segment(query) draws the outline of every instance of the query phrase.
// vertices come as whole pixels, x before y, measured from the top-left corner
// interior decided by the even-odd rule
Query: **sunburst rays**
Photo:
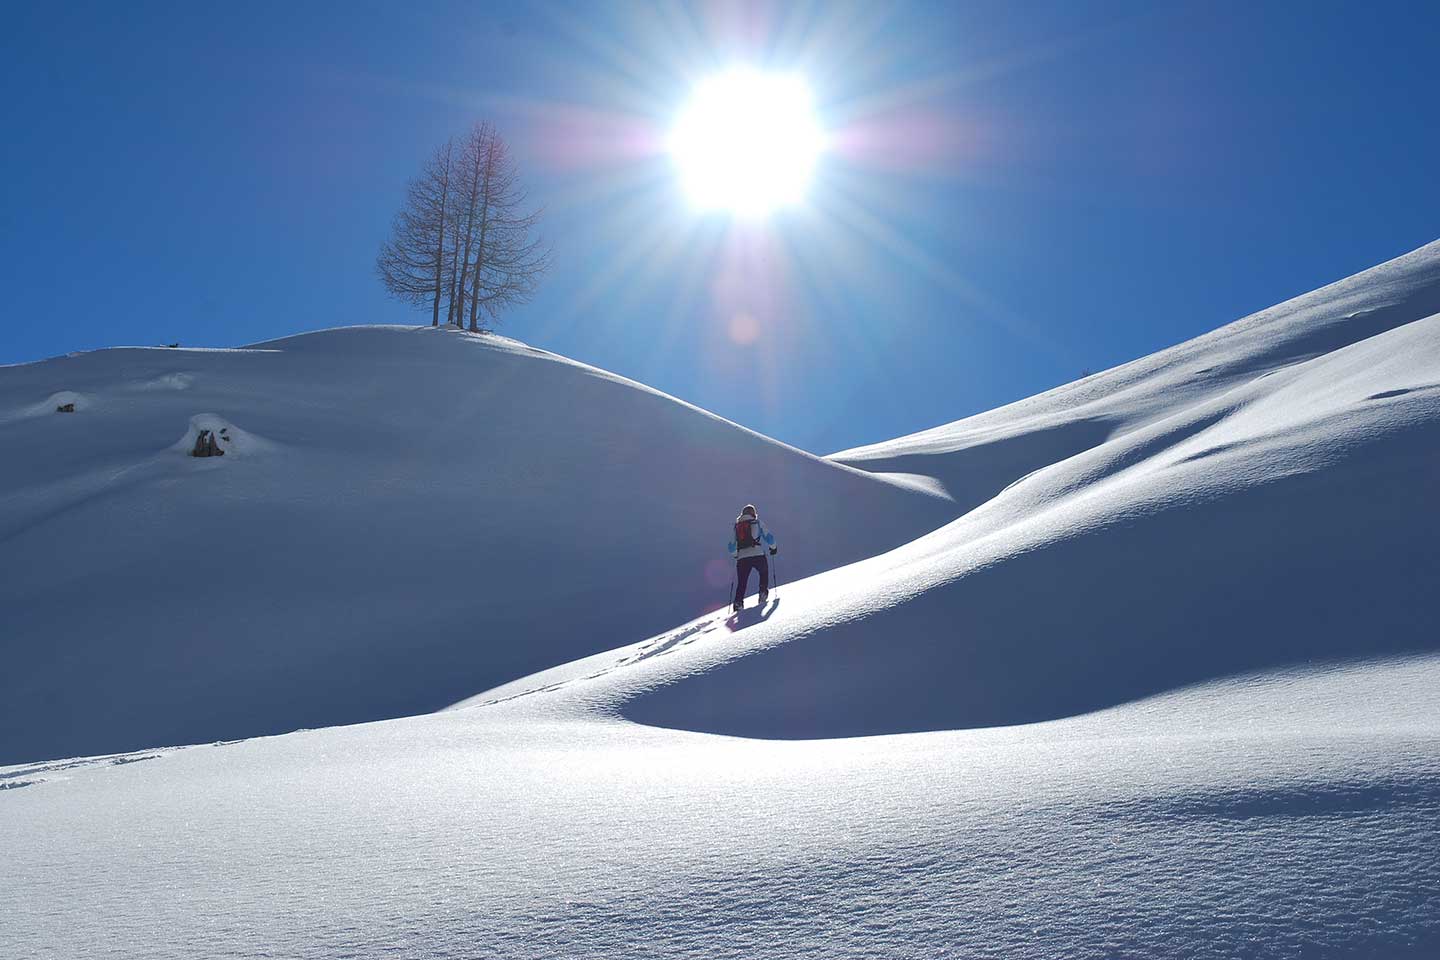
[[[1035,348],[1053,349],[1049,340],[986,294],[981,280],[935,255],[906,225],[935,216],[925,182],[978,180],[999,165],[1009,118],[966,108],[971,90],[1006,72],[1020,70],[1064,47],[1064,41],[985,55],[927,48],[931,36],[883,5],[813,3],[660,3],[639,8],[547,7],[542,19],[559,39],[546,68],[579,93],[570,101],[512,100],[502,102],[528,149],[548,173],[547,204],[584,222],[583,281],[572,287],[559,313],[569,320],[620,324],[640,304],[664,303],[659,331],[646,342],[655,362],[675,349],[687,327],[705,326],[703,342],[720,347],[827,335],[859,346],[884,344],[883,317],[856,315],[857,304],[882,305],[899,288],[920,282],[944,291],[955,303],[954,322],[996,325]],[[826,143],[806,200],[767,219],[746,221],[690,210],[665,151],[683,99],[702,77],[737,65],[802,74],[812,89]]]

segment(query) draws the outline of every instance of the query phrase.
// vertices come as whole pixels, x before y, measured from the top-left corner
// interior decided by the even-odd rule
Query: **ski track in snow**
[[[621,657],[603,669],[574,678],[560,681],[497,698],[473,700],[457,706],[466,707],[481,707],[505,703],[535,694],[555,692],[577,682],[600,679],[617,670],[668,653],[678,646],[692,643],[717,630],[725,621],[726,615],[722,613],[704,618],[700,621],[669,633],[638,644],[631,653]]]
[[[575,551],[573,580],[603,588],[571,596],[534,588],[523,615],[508,621],[406,580],[392,597],[371,570],[339,607],[303,608],[261,579],[248,588],[324,639],[305,681],[353,682],[342,669],[403,636],[407,658],[356,663],[361,695],[428,678],[451,692],[484,675],[476,649],[554,664],[465,697],[441,713],[190,748],[165,748],[0,768],[0,918],[7,952],[44,957],[1132,957],[1431,957],[1440,955],[1440,618],[1436,603],[1440,426],[1440,243],[1173,348],[998,411],[819,461],[631,383],[511,341],[375,328],[297,336],[248,351],[155,355],[116,387],[104,353],[73,358],[92,372],[57,384],[44,364],[0,370],[0,429],[35,440],[122,413],[115,444],[102,444],[108,478],[163,450],[199,410],[255,430],[263,455],[105,488],[110,514],[91,508],[96,473],[82,454],[8,464],[0,529],[34,552],[76,523],[106,521],[129,557],[115,503],[170,517],[134,492],[206,481],[205,517],[220,503],[318,504],[346,497],[385,524],[374,490],[420,486],[440,498],[449,476],[351,476],[336,436],[391,445],[417,428],[378,378],[358,390],[372,437],[346,424],[356,414],[316,386],[317,421],[244,400],[245,379],[266,364],[338,377],[350,362],[393,364],[402,332],[432,379],[461,355],[495,378],[541,382],[562,400],[490,426],[486,489],[507,504],[565,511],[583,480],[587,509],[637,501],[680,530],[696,506],[664,499],[715,472],[656,465],[659,482],[637,497],[634,471],[603,468],[639,439],[683,463],[704,443],[763,457],[790,525],[770,513],[789,558],[859,497],[907,532],[823,564],[817,550],[764,608],[687,619],[724,585],[705,580],[662,630],[643,611],[602,607],[623,583],[601,525],[567,541],[526,527],[523,549]],[[155,694],[177,711],[259,681],[234,658],[238,677],[164,677]],[[443,510],[376,530],[395,551],[407,523],[429,534],[470,520]],[[216,647],[250,634],[191,617],[183,595],[172,617]],[[231,567],[190,555],[202,578],[229,577],[225,608],[253,618]],[[407,464],[459,428],[450,422],[386,455]],[[62,421],[32,411],[61,387],[86,400]],[[45,577],[26,573],[14,597],[54,612]],[[307,715],[265,697],[251,705],[281,727]],[[366,632],[365,622],[404,602],[407,628]],[[559,424],[590,432],[630,425],[577,452]],[[654,565],[657,580],[695,581],[684,558]],[[97,690],[61,656],[48,665],[88,697]],[[416,554],[402,563],[449,571],[460,555]],[[466,654],[426,642],[429,628],[467,639]],[[154,671],[179,649],[139,644]],[[358,539],[332,552],[366,556],[374,547]],[[92,598],[114,617],[120,597]]]

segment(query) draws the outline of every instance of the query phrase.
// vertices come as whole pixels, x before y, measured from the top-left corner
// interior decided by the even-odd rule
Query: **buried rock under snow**
[[[207,429],[202,429],[197,436],[190,456],[201,457],[223,456],[226,452],[217,440],[217,432]],[[229,437],[222,434],[220,439],[228,441]]]

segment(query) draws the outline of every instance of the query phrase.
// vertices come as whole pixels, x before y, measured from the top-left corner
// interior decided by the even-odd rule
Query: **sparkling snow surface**
[[[172,404],[228,363],[289,362],[322,385],[357,363],[370,366],[397,425],[412,417],[401,390],[378,381],[436,375],[438,351],[465,352],[493,371],[519,355],[548,392],[603,379],[590,430],[618,403],[636,435],[659,437],[654,477],[684,475],[689,433],[775,457],[798,494],[774,509],[752,494],[782,540],[781,569],[816,528],[843,526],[858,501],[898,527],[922,524],[892,544],[809,545],[810,578],[783,583],[767,609],[673,618],[671,628],[565,638],[547,620],[583,631],[576,609],[538,588],[522,596],[525,625],[474,636],[460,675],[423,640],[435,619],[367,578],[383,623],[405,623],[406,683],[432,675],[445,690],[511,662],[491,648],[518,645],[554,667],[476,694],[445,713],[236,742],[47,761],[43,726],[78,710],[77,739],[112,711],[133,735],[147,729],[122,708],[82,709],[108,688],[83,672],[74,636],[44,633],[55,614],[42,580],[93,549],[116,565],[154,530],[144,495],[98,482],[89,461],[100,454],[177,496],[215,476],[247,493],[252,525],[298,494],[259,484],[264,463],[304,457],[296,425],[322,418],[245,398],[245,369],[230,373],[229,403],[150,407],[91,449],[43,439],[124,405],[105,352],[0,371],[0,435],[6,456],[0,591],[26,631],[3,635],[6,744],[29,761],[0,769],[0,952],[19,957],[1437,957],[1440,949],[1440,243],[1415,253],[1172,349],[980,417],[819,462],[633,385],[508,342],[380,329],[328,332],[265,345],[268,354],[215,353],[137,378],[145,404]],[[334,482],[382,515],[422,470],[333,451],[333,472],[292,464],[285,476],[314,494],[284,522],[339,523],[320,491]],[[549,449],[564,465],[548,496],[605,471],[614,435],[585,444],[556,397],[546,417],[519,425],[512,453]],[[244,430],[254,456],[203,464],[163,458],[202,413]],[[109,593],[98,596],[122,662],[135,625],[193,622],[184,591],[127,608]],[[291,603],[240,553],[208,564],[237,608],[266,607],[279,624]],[[691,538],[685,488],[656,485],[634,500],[657,540]],[[347,671],[355,619],[312,620],[287,642],[329,650],[336,679]],[[189,635],[196,661],[247,635],[192,626],[146,648],[158,657]],[[86,696],[48,713],[31,691],[61,682],[39,670],[70,670]],[[557,581],[606,568],[543,537]],[[400,524],[377,516],[387,539],[343,549],[393,552],[423,558]],[[354,451],[382,424],[353,422],[336,389],[331,417]],[[269,663],[206,679],[206,687],[237,697]],[[153,419],[167,424],[142,463],[123,451]],[[87,546],[65,515],[101,524],[116,548]],[[485,599],[484,569],[458,571],[448,589]],[[612,501],[606,492],[554,507],[569,522]],[[64,389],[85,398],[73,416],[36,409]],[[147,698],[148,672],[125,672],[125,697]],[[676,561],[655,575],[680,587],[695,565]],[[361,651],[389,642],[376,627]],[[47,662],[29,644],[58,645]],[[498,487],[511,503],[526,483]]]

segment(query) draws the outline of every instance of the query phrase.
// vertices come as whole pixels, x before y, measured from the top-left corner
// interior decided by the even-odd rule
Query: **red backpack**
[[[748,519],[743,519],[735,522],[735,538],[737,550],[758,546],[759,542],[756,533],[759,521]]]

